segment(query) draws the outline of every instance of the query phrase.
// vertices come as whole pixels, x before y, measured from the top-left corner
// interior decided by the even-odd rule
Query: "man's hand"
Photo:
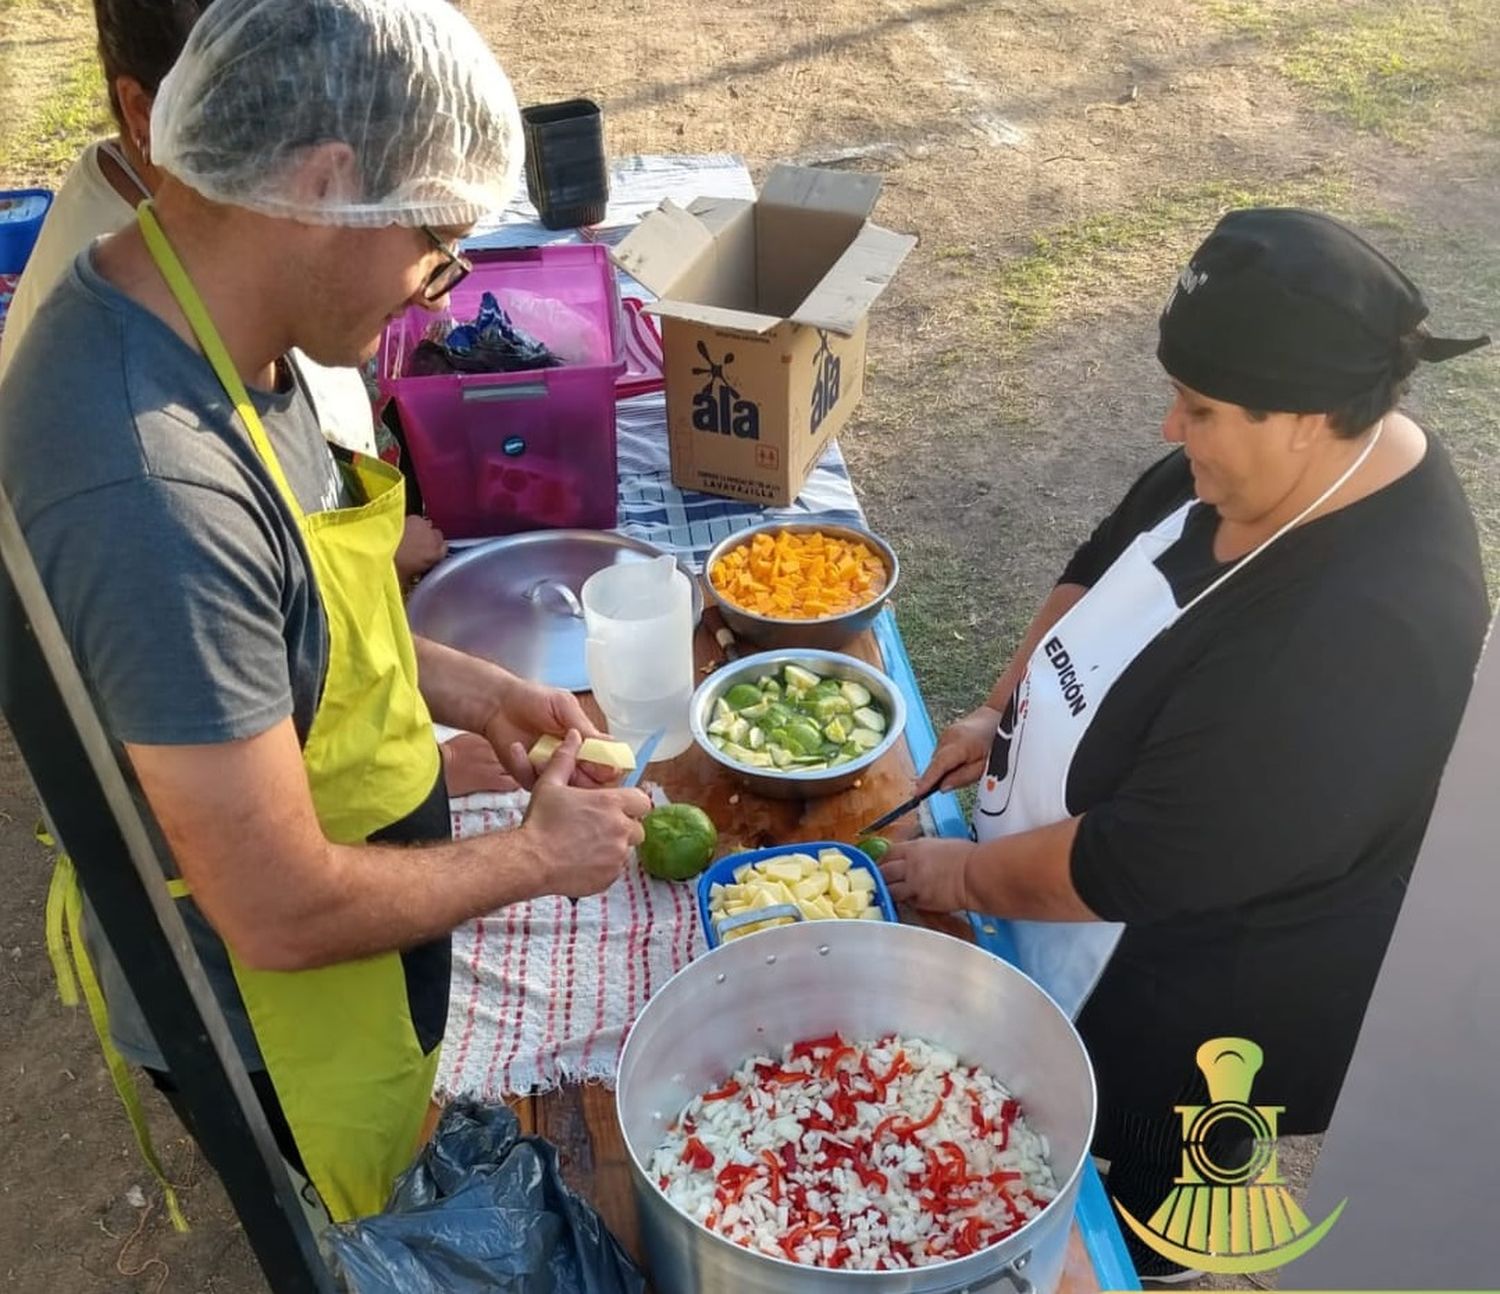
[[[942,734],[931,760],[916,784],[916,792],[921,795],[936,786],[951,790],[976,783],[984,772],[993,745],[1001,714],[988,705],[984,705],[950,725]]]
[[[425,573],[447,555],[447,545],[443,534],[428,519],[418,516],[408,516],[404,524],[403,534],[396,550],[394,559],[398,575],[403,588]]]
[[[445,785],[449,797],[459,797],[480,792],[507,792],[517,790],[520,784],[506,771],[489,742],[477,734],[462,733],[441,744]]]
[[[527,754],[537,737],[547,733],[561,738],[570,731],[577,731],[583,737],[602,737],[606,735],[589,719],[575,694],[512,677],[505,683],[499,702],[483,726],[482,732],[509,773],[524,787],[531,787],[538,779]],[[573,785],[585,787],[607,786],[618,780],[618,771],[593,764],[576,764],[576,760],[568,760]]]
[[[520,829],[543,877],[544,892],[577,898],[605,891],[619,878],[633,848],[645,838],[640,820],[652,809],[650,797],[640,790],[623,788],[586,791],[570,785],[582,737],[576,728],[568,732],[565,739],[535,783],[528,813]]]
[[[878,864],[893,898],[899,902],[907,902],[922,910],[947,913],[972,907],[966,883],[967,866],[977,847],[969,840],[923,839],[894,843]]]

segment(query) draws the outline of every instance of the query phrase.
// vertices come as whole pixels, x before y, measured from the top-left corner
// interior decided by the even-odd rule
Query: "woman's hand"
[[[977,845],[965,840],[921,838],[916,840],[894,843],[878,865],[894,899],[926,911],[953,912],[971,907],[966,880],[966,869]]]
[[[517,790],[520,784],[507,771],[488,741],[477,734],[462,733],[441,744],[445,784],[450,798],[482,792],[507,792]]]
[[[606,736],[590,719],[573,693],[513,677],[506,683],[501,700],[483,727],[483,734],[508,772],[525,788],[533,787],[537,774],[530,764],[528,752],[537,737],[548,733],[563,739],[571,731],[576,731],[584,738]],[[612,784],[620,778],[616,770],[593,764],[579,764],[570,779],[575,786],[594,787]]]
[[[943,732],[930,763],[917,781],[916,792],[921,795],[936,786],[951,790],[976,783],[984,772],[994,741],[1001,714],[988,705],[984,705],[955,722]]]

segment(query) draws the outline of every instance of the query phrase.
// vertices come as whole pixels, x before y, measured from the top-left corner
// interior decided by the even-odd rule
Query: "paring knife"
[[[869,836],[899,819],[915,809],[929,797],[939,790],[940,786],[934,786],[927,791],[906,801],[857,832],[859,837]]]
[[[659,728],[647,737],[636,753],[636,766],[627,774],[622,784],[626,788],[638,786],[653,753],[665,734],[665,728]],[[579,900],[575,897],[570,896],[569,901],[575,908]]]
[[[659,728],[647,737],[635,754],[636,767],[628,773],[623,782],[624,787],[636,787],[641,780],[653,754],[665,734],[665,728]]]

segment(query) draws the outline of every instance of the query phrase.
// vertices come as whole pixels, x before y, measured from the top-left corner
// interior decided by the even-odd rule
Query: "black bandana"
[[[1416,287],[1383,255],[1336,220],[1313,212],[1291,209],[1260,208],[1230,212],[1219,223],[1182,272],[1161,317],[1158,359],[1171,376],[1202,395],[1259,411],[1327,412],[1371,391],[1399,373],[1400,342],[1424,320],[1429,310]],[[1485,336],[1471,339],[1423,338],[1420,359],[1437,363],[1489,343]]]

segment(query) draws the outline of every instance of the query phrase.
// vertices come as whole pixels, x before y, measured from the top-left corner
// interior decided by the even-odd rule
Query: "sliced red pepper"
[[[707,1170],[713,1167],[715,1160],[713,1153],[694,1135],[689,1138],[684,1147],[681,1158],[682,1162],[697,1170]]]
[[[970,1217],[955,1235],[953,1241],[954,1248],[961,1255],[968,1255],[985,1246],[989,1242],[984,1235],[986,1224],[982,1218]]]
[[[954,1089],[954,1081],[951,1073],[944,1073],[942,1077],[942,1096],[945,1099],[951,1095]]]
[[[761,1159],[768,1167],[770,1176],[769,1187],[770,1200],[774,1203],[779,1203],[782,1195],[782,1175],[780,1162],[775,1153],[769,1150],[762,1150]]]
[[[756,1165],[728,1164],[720,1172],[716,1180],[720,1189],[719,1197],[725,1204],[737,1202],[744,1192],[750,1181],[758,1175]]]
[[[840,1245],[827,1260],[827,1265],[832,1268],[843,1268],[853,1253],[848,1246]]]
[[[820,1063],[820,1071],[823,1079],[832,1079],[838,1071],[839,1062],[844,1058],[855,1054],[854,1048],[841,1044],[834,1047]],[[841,1079],[845,1076],[840,1074]]]
[[[916,1132],[929,1127],[936,1122],[941,1113],[945,1098],[940,1096],[934,1103],[933,1107],[923,1119],[909,1125],[901,1130],[900,1135],[903,1139],[907,1139]]]
[[[742,1090],[740,1084],[731,1079],[724,1087],[705,1093],[702,1098],[703,1102],[728,1099],[736,1095]]]
[[[841,1130],[851,1127],[858,1120],[858,1113],[852,1098],[846,1092],[837,1092],[827,1099],[829,1106],[833,1113],[837,1128]]]
[[[958,1144],[952,1141],[944,1141],[939,1143],[939,1149],[948,1156],[950,1161],[954,1167],[954,1175],[957,1181],[967,1181],[969,1165],[966,1154]]]
[[[871,1083],[873,1090],[872,1103],[883,1104],[886,1099],[887,1082],[877,1076],[871,1063],[868,1054],[862,1054],[860,1060],[860,1073]]]
[[[971,1095],[971,1120],[979,1136],[987,1137],[990,1131],[990,1125],[982,1110],[982,1103],[977,1095]]]
[[[794,1262],[798,1261],[796,1254],[796,1250],[803,1241],[811,1235],[811,1228],[804,1224],[794,1227],[784,1236],[778,1242],[789,1259]]]
[[[998,1188],[1002,1189],[1009,1183],[1021,1179],[1023,1175],[1020,1171],[998,1171],[987,1175],[986,1180]]]
[[[888,1192],[889,1182],[885,1174],[856,1160],[854,1167],[862,1185],[867,1189],[873,1186],[882,1193]]]
[[[839,1141],[829,1139],[824,1141],[820,1149],[830,1167],[840,1163],[849,1163],[854,1161],[857,1153],[854,1148]]]
[[[791,1050],[791,1059],[797,1059],[803,1057],[811,1058],[816,1051],[837,1049],[846,1046],[845,1042],[837,1032],[823,1037],[807,1040],[794,1044]]]
[[[1000,1134],[999,1149],[1003,1151],[1008,1148],[1009,1139],[1012,1125],[1020,1111],[1020,1103],[1013,1099],[1008,1099],[1002,1102],[999,1118],[999,1125],[998,1130]]]
[[[789,1174],[795,1171],[797,1167],[796,1147],[794,1143],[788,1142],[783,1144],[779,1153],[782,1168],[785,1173]]]
[[[813,1076],[805,1071],[786,1069],[777,1069],[759,1076],[763,1083],[778,1084],[808,1081]]]
[[[826,1133],[834,1133],[838,1131],[834,1124],[817,1113],[812,1113],[805,1117],[802,1122],[804,1129],[811,1131],[818,1131]]]

